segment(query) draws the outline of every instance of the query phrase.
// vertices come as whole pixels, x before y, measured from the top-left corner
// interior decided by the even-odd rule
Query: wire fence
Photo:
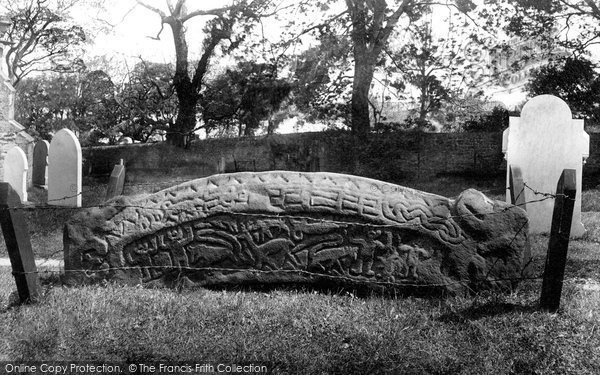
[[[490,286],[499,283],[513,285],[518,282],[526,280],[537,281],[544,279],[544,272],[533,274],[531,269],[533,258],[529,258],[520,270],[521,274],[517,277],[494,277],[489,275],[495,264],[489,265],[487,274],[470,279],[451,279],[440,283],[422,282],[409,277],[396,280],[377,277],[367,277],[363,275],[337,272],[333,273],[329,270],[314,272],[308,269],[292,269],[267,267],[267,269],[249,267],[244,265],[231,267],[197,266],[187,264],[153,265],[140,264],[121,266],[109,266],[96,269],[64,268],[64,264],[58,269],[50,269],[42,262],[39,269],[24,271],[12,270],[15,277],[33,274],[44,275],[71,275],[75,274],[109,276],[111,272],[139,271],[143,274],[159,275],[152,280],[168,275],[178,281],[189,274],[206,273],[234,274],[242,272],[252,276],[274,275],[297,276],[296,283],[301,279],[309,280],[325,280],[352,286],[381,287],[393,289],[404,288],[426,288],[431,289],[442,288],[451,289],[457,287],[474,292],[478,285]],[[214,209],[210,212],[191,217],[209,220],[211,216],[226,215],[237,218],[253,219],[300,220],[312,223],[334,224],[343,227],[363,227],[376,230],[383,229],[415,229],[428,225],[443,224],[449,221],[459,221],[471,217],[481,218],[486,216],[501,215],[516,208],[557,198],[573,199],[564,194],[540,192],[523,182],[522,188],[516,194],[516,201],[528,191],[534,198],[527,201],[523,198],[519,204],[509,205],[493,212],[446,215],[442,217],[430,216],[423,217],[418,215],[403,222],[383,223],[367,223],[354,220],[342,220],[323,217],[317,218],[301,214],[252,212],[235,212],[225,209]],[[176,214],[183,213],[199,214],[197,208],[184,205],[172,207],[149,207],[138,204],[127,204],[127,198],[115,199],[103,203],[91,204],[80,207],[67,207],[53,204],[85,194],[92,194],[95,190],[88,190],[60,198],[47,200],[44,204],[28,204],[15,207],[0,207],[0,212],[7,210],[17,211],[66,210],[76,212],[91,209],[113,208],[119,211],[130,209]],[[527,224],[526,220],[515,233],[508,246],[512,246],[513,242],[521,235]],[[49,255],[50,258],[61,257],[62,249]],[[466,238],[465,241],[473,245],[476,240]],[[571,278],[569,282],[579,282],[577,278]],[[148,186],[157,186],[149,182]],[[502,261],[498,257],[495,262]]]
[[[93,274],[107,275],[111,272],[139,270],[144,272],[159,271],[159,275],[172,274],[177,279],[189,273],[206,272],[234,273],[245,272],[255,275],[293,275],[310,279],[329,280],[346,284],[396,288],[400,287],[421,288],[445,288],[460,286],[469,290],[478,283],[492,284],[497,283],[513,283],[525,280],[543,280],[543,273],[533,275],[524,272],[530,265],[533,259],[529,259],[527,264],[522,267],[522,273],[519,277],[497,278],[491,278],[486,275],[482,279],[468,280],[454,280],[442,283],[425,283],[415,282],[409,279],[403,279],[399,281],[393,281],[340,274],[335,274],[315,272],[305,269],[269,269],[218,267],[196,267],[192,265],[141,265],[117,267],[111,266],[99,269],[41,269],[27,272],[13,271],[13,275],[44,274],[82,274],[86,275]],[[306,220],[307,222],[333,224],[346,227],[363,227],[377,229],[389,229],[418,228],[423,226],[423,217],[416,216],[413,223],[368,223],[346,220],[338,220],[294,214],[289,214],[250,212],[234,212],[226,210],[213,210],[209,216],[224,214],[234,217],[261,219],[271,219]],[[96,208],[100,209],[109,207],[119,210],[130,209],[156,211],[166,213],[197,213],[198,209],[190,207],[148,207],[136,204],[121,204],[119,200],[113,200],[107,203],[93,204],[80,207],[68,207],[51,205],[52,203],[75,197],[83,193],[78,193],[61,198],[49,200],[46,204],[33,204],[7,208],[0,208],[0,210],[23,210],[27,211],[44,210],[65,210],[78,211]],[[452,220],[459,221],[468,217],[478,216],[499,215],[518,207],[561,197],[569,199],[566,195],[560,194],[540,192],[525,184],[519,192],[518,196],[525,194],[525,189],[529,190],[533,195],[540,198],[529,200],[517,205],[511,205],[495,212],[454,215],[450,215],[443,217],[426,217],[427,224],[440,224]],[[526,226],[526,221],[514,235],[510,244],[518,238]],[[60,256],[61,250],[49,255],[51,258]]]

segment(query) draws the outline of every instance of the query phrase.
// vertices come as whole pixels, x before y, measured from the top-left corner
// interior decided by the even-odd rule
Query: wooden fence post
[[[13,189],[9,183],[3,182],[0,185],[0,223],[8,252],[21,303],[36,302],[39,296],[39,280],[29,236],[27,223],[21,209],[22,205],[19,195]]]
[[[525,185],[523,180],[522,173],[520,167],[511,165],[509,168],[509,188],[511,200],[511,204],[518,206],[526,211],[525,189]]]
[[[106,198],[105,200],[108,200],[116,196],[124,194],[123,193],[125,178],[125,167],[122,158],[119,163],[115,165],[111,174],[109,182],[107,189]]]
[[[542,289],[540,300],[540,308],[554,312],[558,310],[560,303],[569,239],[576,194],[576,171],[573,169],[565,169],[562,173],[557,186],[555,202],[552,220],[548,251],[546,259]]]

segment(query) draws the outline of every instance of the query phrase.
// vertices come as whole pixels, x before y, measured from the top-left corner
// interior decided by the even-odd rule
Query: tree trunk
[[[353,134],[360,136],[364,136],[368,135],[370,128],[369,103],[369,93],[374,71],[374,65],[369,62],[368,59],[361,56],[355,56],[355,70],[353,84],[351,103],[351,114],[352,122],[351,126]]]
[[[177,118],[175,124],[167,130],[167,142],[175,146],[184,148],[190,145],[189,143],[193,137],[193,131],[196,125],[196,114],[199,97],[191,86],[191,84],[176,89],[179,103],[179,108]]]

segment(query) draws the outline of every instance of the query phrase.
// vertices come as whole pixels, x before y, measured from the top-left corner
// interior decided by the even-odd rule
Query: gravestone
[[[5,156],[4,165],[5,182],[8,182],[23,202],[27,201],[27,174],[28,166],[26,154],[20,147],[16,146],[9,150]]]
[[[564,169],[575,169],[577,192],[571,230],[571,236],[580,237],[586,232],[581,220],[582,165],[589,154],[589,135],[583,130],[584,120],[573,119],[568,105],[559,98],[549,95],[542,95],[534,98],[525,104],[519,117],[510,117],[510,126],[503,134],[503,151],[509,166],[518,166],[521,170],[523,181],[526,185],[524,193],[530,224],[529,228],[531,233],[550,233],[554,205],[554,199],[547,196],[556,192],[557,183]],[[510,192],[507,191],[506,199],[510,202]],[[507,175],[507,185],[510,176]]]
[[[123,191],[125,179],[125,167],[122,159],[120,159],[119,164],[115,165],[109,179],[106,196],[106,200],[108,200],[115,197],[115,196],[123,194]]]
[[[33,165],[32,182],[34,186],[47,187],[48,169],[48,158],[49,142],[45,140],[41,140],[36,143],[34,148],[33,155]]]
[[[119,196],[100,207],[84,209],[73,216],[65,226],[64,251],[66,281],[71,284],[90,283],[109,280],[126,284],[191,285],[203,286],[250,283],[330,283],[421,294],[456,293],[481,289],[511,289],[521,275],[528,246],[527,216],[522,209],[504,202],[492,201],[476,190],[466,190],[455,200],[371,179],[331,173],[275,172],[244,172],[211,176],[191,181],[153,194],[135,197]]]
[[[50,144],[48,155],[48,204],[52,205],[74,207],[81,207],[82,177],[82,151],[78,140],[75,134],[69,129],[62,129],[55,134]]]

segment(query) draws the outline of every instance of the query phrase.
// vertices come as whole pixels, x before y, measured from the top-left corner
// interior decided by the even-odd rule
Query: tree
[[[233,34],[234,25],[239,22],[255,19],[259,16],[263,8],[271,2],[267,0],[241,0],[230,6],[205,10],[188,11],[185,0],[178,0],[174,5],[171,0],[166,0],[168,12],[150,5],[142,0],[136,0],[139,4],[160,16],[162,28],[157,37],[159,37],[165,24],[169,26],[172,31],[176,57],[175,72],[173,81],[179,105],[177,118],[175,124],[167,131],[167,141],[179,147],[186,147],[196,126],[197,120],[197,111],[205,76],[209,67],[209,61],[222,41],[229,41],[228,50],[236,48],[244,39],[243,34],[236,39]],[[204,29],[206,36],[203,45],[202,55],[190,75],[189,50],[185,34],[185,23],[197,17],[211,17]]]
[[[351,76],[349,72],[351,68],[351,45],[347,39],[338,39],[328,29],[318,35],[319,44],[304,51],[294,59],[292,69],[295,84],[293,88],[291,103],[303,114],[307,121],[334,121],[341,119],[349,123],[349,104],[351,97],[351,92],[348,88],[351,84]]]
[[[489,0],[490,6],[486,9],[496,9],[496,11],[485,11],[483,15],[488,18],[488,23],[492,23],[491,19],[496,18],[496,26],[503,25],[510,34],[523,38],[542,37],[548,43],[555,43],[562,47],[574,52],[576,55],[585,54],[591,46],[600,44],[600,4],[595,0],[546,0],[542,1],[530,0]]]
[[[489,63],[485,61],[482,51],[484,47],[475,27],[471,26],[457,14],[452,14],[445,30],[434,33],[432,29],[432,20],[424,19],[414,22],[401,35],[395,36],[397,48],[393,43],[385,49],[391,63],[384,69],[392,81],[391,86],[397,88],[400,94],[410,93],[413,87],[416,91],[416,118],[421,123],[425,123],[429,116],[447,107],[450,102],[460,102],[462,97],[474,97],[481,91],[481,86],[489,77],[487,72]]]
[[[17,88],[15,117],[27,130],[31,135],[44,139],[51,139],[51,133],[66,127],[80,133],[81,139],[94,143],[97,139],[107,137],[111,143],[117,142],[115,127],[118,123],[119,113],[118,103],[115,98],[115,86],[108,74],[100,70],[81,74],[51,74],[25,78]]]
[[[345,39],[349,41],[353,62],[353,67],[351,73],[352,87],[350,101],[350,126],[354,134],[365,136],[370,130],[369,95],[377,67],[385,63],[382,54],[388,45],[394,29],[400,24],[404,26],[416,21],[426,13],[431,6],[442,5],[455,8],[462,12],[469,12],[475,8],[471,0],[461,0],[442,2],[422,0],[344,0],[344,10],[323,21],[320,20],[313,24],[304,28],[295,38],[296,41],[302,35],[309,33],[329,34],[341,40]],[[318,8],[324,11],[328,9],[333,1],[323,0],[316,2]]]
[[[405,0],[393,2],[390,6],[386,0],[345,0],[351,22],[351,38],[353,46],[354,72],[351,107],[352,123],[352,130],[357,134],[363,135],[368,133],[370,124],[369,117],[369,92],[376,66],[381,60],[381,54],[388,43],[394,29],[403,17],[410,23],[417,20],[437,2],[433,1]],[[462,12],[466,13],[476,8],[471,0],[461,0],[454,2],[446,2],[447,6],[454,7]],[[421,82],[422,86],[433,84],[428,78]]]
[[[546,94],[551,94],[561,98],[568,104],[574,116],[588,120],[588,124],[600,125],[600,75],[596,70],[597,66],[585,58],[574,58],[570,57],[561,61],[552,63],[533,71],[532,76],[526,87],[530,96]]]
[[[121,124],[120,129],[123,135],[142,142],[147,142],[150,137],[158,131],[165,131],[174,125],[177,114],[178,103],[173,84],[174,67],[170,64],[153,63],[141,61],[133,69],[118,96]]]
[[[252,62],[243,62],[238,64],[237,69],[229,69],[209,83],[203,93],[202,108],[203,119],[208,132],[216,129],[220,126],[230,127],[234,124],[238,126],[238,135],[253,135],[263,120],[268,120],[267,134],[272,134],[278,124],[272,115],[276,112],[292,90],[292,86],[288,81],[277,78],[277,70],[275,66],[270,64],[260,64]]]
[[[74,121],[79,131],[93,134],[93,139],[108,137],[111,144],[116,142],[116,134],[113,130],[118,123],[119,109],[117,101],[115,96],[116,92],[116,88],[110,76],[102,70],[96,70],[87,73],[80,78],[78,90],[78,99],[75,111]]]
[[[76,129],[74,119],[78,105],[77,90],[78,82],[74,75],[52,74],[38,76],[34,78],[24,78],[16,89],[15,117],[17,121],[25,127],[30,135],[40,139],[51,140],[53,132],[63,128]]]
[[[66,72],[80,71],[83,67],[81,46],[87,40],[85,30],[77,21],[70,16],[69,12],[78,5],[83,5],[87,7],[98,7],[102,0],[9,0],[0,5],[0,13],[4,13],[12,21],[6,37],[10,43],[5,52],[5,62],[8,68],[8,75],[13,85],[17,87],[21,80],[32,72],[41,72],[45,71]]]
[[[448,99],[450,91],[441,81],[446,76],[445,72],[453,61],[446,61],[444,55],[439,53],[440,47],[435,42],[431,33],[431,26],[428,22],[420,25],[414,25],[410,33],[410,41],[402,45],[400,49],[391,55],[393,62],[402,76],[403,80],[417,89],[418,93],[418,119],[422,122],[426,121],[428,113],[438,110],[444,101]],[[395,82],[395,86],[401,88],[403,92],[406,85],[402,82]]]

